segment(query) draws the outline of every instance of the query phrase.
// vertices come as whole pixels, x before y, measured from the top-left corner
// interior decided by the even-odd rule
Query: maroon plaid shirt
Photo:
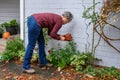
[[[48,28],[48,35],[49,35],[53,38],[59,40],[60,40],[59,34],[57,34],[57,33],[62,26],[63,22],[62,21],[62,17],[59,15],[51,13],[39,13],[31,15],[35,18],[39,25],[43,28]]]

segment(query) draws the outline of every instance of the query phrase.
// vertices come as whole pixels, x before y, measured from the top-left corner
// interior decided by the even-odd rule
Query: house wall
[[[63,34],[68,33],[68,32],[72,34],[74,42],[78,43],[77,44],[77,50],[82,51],[80,52],[85,52],[87,48],[87,50],[91,51],[92,39],[92,25],[87,28],[86,23],[88,23],[89,20],[86,20],[82,18],[82,14],[85,8],[86,6],[86,8],[92,5],[92,1],[90,0],[51,0],[53,1],[45,0],[41,0],[37,1],[31,0],[32,1],[26,0],[25,1],[25,18],[29,16],[34,13],[43,12],[49,12],[56,13],[61,15],[63,11],[71,11],[73,13],[74,17],[74,18],[71,23],[67,23],[69,24],[63,26],[58,33]],[[120,62],[118,61],[120,57],[120,53],[119,53],[112,48],[102,39],[99,46],[96,51],[95,56],[98,58],[102,59],[102,62],[96,63],[96,64],[104,66],[109,66],[107,67],[114,66],[117,68],[120,68]],[[49,45],[47,46],[46,47],[46,53],[48,49],[52,47],[55,48],[60,44],[63,48],[67,42],[60,41],[54,40],[53,39],[49,41]],[[28,42],[27,37],[27,27],[25,22],[25,40],[26,46]],[[102,5],[102,1],[101,4],[98,4],[97,7],[96,11],[97,10],[99,11]],[[115,42],[115,44],[120,50],[120,47],[119,42]],[[95,38],[96,42],[98,41],[98,37],[100,37],[96,34],[95,33]],[[111,32],[111,29],[106,29],[106,32]],[[120,32],[118,32],[115,34],[119,36]],[[112,33],[115,33],[117,31],[112,31]],[[102,0],[98,0],[96,1],[100,1]],[[89,36],[87,35],[88,33],[89,35]],[[118,24],[120,25],[119,23],[116,24]]]
[[[20,20],[19,16],[20,18],[20,13],[19,9],[20,11],[19,4],[19,0],[0,0],[0,24],[2,24],[4,22],[11,21],[9,20],[16,19],[19,24],[19,18]]]

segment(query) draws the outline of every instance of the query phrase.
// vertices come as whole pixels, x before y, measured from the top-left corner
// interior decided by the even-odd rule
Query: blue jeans
[[[25,54],[24,58],[23,67],[25,69],[30,69],[30,62],[32,57],[33,51],[35,47],[37,41],[38,41],[38,45],[39,55],[40,66],[43,66],[47,63],[45,51],[44,47],[45,49],[44,43],[45,45],[45,42],[42,29],[38,24],[33,16],[30,16],[28,19],[27,26],[28,24],[28,43]]]

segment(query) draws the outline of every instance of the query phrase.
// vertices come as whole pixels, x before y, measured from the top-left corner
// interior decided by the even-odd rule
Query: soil
[[[90,76],[92,75],[86,74],[81,74],[77,71],[76,71],[74,67],[70,66],[67,67],[62,70],[58,71],[58,68],[54,66],[50,67],[45,70],[40,69],[38,62],[35,62],[31,64],[31,67],[35,69],[37,71],[33,74],[23,73],[22,70],[22,62],[21,62],[17,59],[10,61],[0,62],[0,80],[117,80],[115,77],[114,79],[108,76],[110,78],[99,79],[101,78]],[[93,66],[99,68],[104,68],[101,66]]]
[[[38,64],[37,63],[33,63],[32,62],[31,67],[35,69],[37,71],[33,74],[23,73],[22,70],[22,64],[21,62],[17,60],[14,60],[9,62],[7,61],[4,63],[1,62],[0,65],[0,80],[81,80],[82,75],[79,75],[81,74],[77,72],[74,68],[70,67],[70,66],[60,71],[58,71],[57,67],[54,66],[52,67],[47,68],[49,69],[43,70],[40,69]]]

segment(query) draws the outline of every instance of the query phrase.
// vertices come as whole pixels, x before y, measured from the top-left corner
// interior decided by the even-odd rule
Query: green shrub
[[[47,57],[48,60],[56,66],[60,68],[61,69],[65,68],[67,65],[71,65],[77,68],[76,69],[76,70],[80,71],[78,70],[83,70],[83,66],[86,66],[90,64],[91,60],[91,59],[95,59],[90,52],[86,53],[77,51],[76,48],[76,44],[75,43],[71,41],[71,42],[68,43],[65,48],[60,48],[60,46],[57,50],[53,49],[50,50],[50,53]]]
[[[14,57],[15,55],[16,57],[16,53],[10,50],[6,50],[2,52],[2,61],[9,60],[13,59]]]
[[[75,55],[71,56],[70,61],[71,59],[71,65],[75,66],[76,68],[76,70],[82,70],[82,66],[86,65],[86,61],[87,57],[85,54],[77,53],[79,54],[73,54]]]
[[[23,41],[18,37],[15,37],[12,41],[8,40],[6,42],[6,49],[9,50],[13,51],[14,52],[18,52],[20,50],[25,50]]]
[[[14,19],[10,21],[10,26],[13,27],[18,27],[18,23],[17,23],[16,19]]]
[[[7,28],[10,27],[10,24],[7,22],[5,22],[1,24],[2,29],[3,28]]]
[[[104,80],[115,80],[113,79],[118,80],[120,79],[120,73],[116,68],[112,66],[113,67],[105,67],[101,68],[93,67],[90,65],[89,65],[81,72],[84,74],[88,74],[92,76],[97,77],[101,80],[101,79]]]
[[[0,27],[0,34],[4,33],[3,32],[3,29]]]
[[[10,41],[12,40],[7,40],[6,43],[6,50],[1,53],[2,55],[2,61],[9,60],[11,60],[15,57],[19,57],[20,53],[20,51],[25,51],[25,48],[23,42],[19,37],[15,37],[14,40]]]
[[[59,47],[56,51],[55,49],[51,49],[51,51],[49,55],[47,57],[48,60],[56,66],[60,68],[61,69],[65,68],[66,66],[70,64],[71,60],[70,62],[70,59],[72,55],[78,53],[76,51],[76,47],[74,42],[69,42],[66,46],[65,48],[61,48]]]

